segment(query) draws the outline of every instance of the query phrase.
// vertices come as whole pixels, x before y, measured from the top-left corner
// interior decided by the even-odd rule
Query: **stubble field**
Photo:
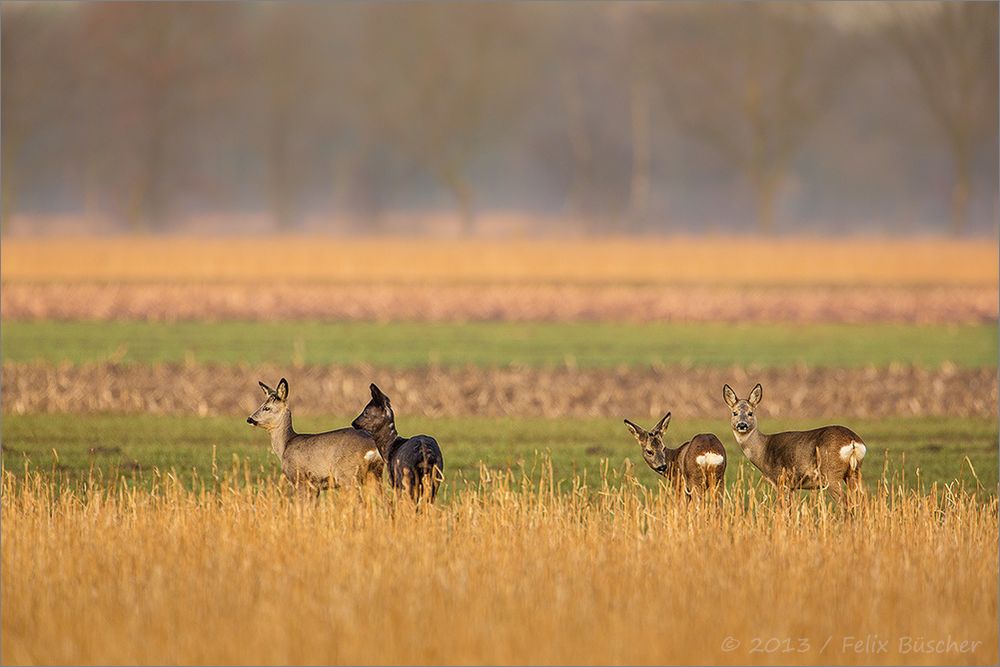
[[[3,243],[3,459],[3,662],[13,664],[166,662],[307,663],[650,663],[675,662],[989,664],[997,661],[997,250],[994,242],[884,241],[742,241],[734,245],[766,261],[753,263],[728,240],[501,243],[307,239],[14,241]],[[441,504],[417,515],[385,494],[328,493],[317,505],[297,502],[286,493],[265,435],[243,422],[258,400],[257,379],[272,383],[287,376],[296,424],[303,432],[343,426],[362,408],[371,380],[392,396],[401,433],[433,433],[443,445],[447,477]],[[760,426],[769,431],[844,422],[866,438],[866,499],[850,512],[817,493],[776,496],[735,446],[720,389],[726,381],[743,394],[758,380],[765,387]],[[676,446],[697,432],[716,432],[731,460],[726,495],[713,504],[688,504],[646,467],[621,418],[652,424],[667,409],[675,415],[666,440]],[[875,637],[890,640],[885,654],[850,643]]]

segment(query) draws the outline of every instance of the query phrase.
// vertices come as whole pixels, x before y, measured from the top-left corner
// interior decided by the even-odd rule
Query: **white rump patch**
[[[697,465],[704,467],[715,467],[721,465],[725,458],[720,454],[709,452],[698,456],[695,458]]]
[[[364,460],[370,463],[379,460],[380,456],[377,450],[369,450],[364,456]]]
[[[867,448],[863,443],[852,441],[852,442],[840,448],[839,453],[840,458],[849,464],[852,470],[856,469],[866,455]]]

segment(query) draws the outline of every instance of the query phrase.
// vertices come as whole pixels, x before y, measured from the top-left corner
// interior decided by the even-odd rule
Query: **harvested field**
[[[173,474],[157,477],[150,491],[92,480],[85,489],[42,476],[3,476],[2,653],[3,664],[742,664],[764,662],[804,664],[995,664],[997,659],[997,497],[984,500],[955,487],[916,494],[884,480],[849,513],[830,506],[820,494],[777,500],[769,489],[741,481],[717,503],[685,503],[662,485],[651,491],[614,472],[586,480],[578,478],[560,494],[546,473],[536,482],[515,471],[488,471],[439,505],[416,514],[380,495],[329,494],[322,502],[295,502],[276,484],[244,485],[240,468],[196,480],[188,491]],[[856,652],[853,641],[874,634],[887,641],[885,652]],[[932,653],[918,647],[951,640],[955,648]]]
[[[756,381],[765,387],[763,415],[777,417],[871,417],[921,415],[995,417],[998,398],[997,377],[995,368],[961,369],[948,364],[936,369],[896,365],[887,368],[831,369],[799,367],[765,369],[694,367],[591,369],[547,368],[380,368],[364,365],[306,366],[292,369],[275,365],[241,366],[206,364],[161,364],[142,366],[105,363],[74,366],[5,362],[3,368],[4,414],[113,412],[122,413],[226,415],[249,413],[259,404],[258,380],[273,381],[284,374],[290,381],[296,414],[354,414],[365,401],[369,382],[376,381],[391,397],[399,412],[421,416],[602,417],[625,415],[660,417],[664,408],[686,417],[726,416],[720,389],[728,382],[739,392],[748,391]]]
[[[4,321],[71,320],[223,321],[228,320],[496,321],[736,322],[958,324],[996,322],[998,315],[998,291],[996,286],[930,287],[751,287],[747,288],[662,285],[495,285],[285,284],[263,283],[195,284],[13,283],[3,285],[0,307]]]
[[[0,249],[5,281],[132,281],[199,282],[224,281],[268,282],[475,283],[571,283],[575,284],[636,283],[721,285],[731,287],[754,285],[968,285],[997,287],[998,248],[995,239],[961,241],[941,239],[765,239],[728,236],[724,238],[528,240],[358,239],[321,237],[147,238],[6,238]]]

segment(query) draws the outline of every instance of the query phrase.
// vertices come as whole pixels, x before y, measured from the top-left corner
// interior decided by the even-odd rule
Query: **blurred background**
[[[85,477],[95,466],[113,475],[175,469],[211,471],[213,447],[222,462],[238,457],[263,475],[277,475],[277,461],[244,418],[259,405],[259,382],[288,378],[298,426],[307,432],[351,423],[375,381],[394,401],[400,433],[433,433],[444,445],[450,476],[552,454],[557,476],[634,459],[644,483],[655,484],[621,418],[651,425],[671,409],[678,444],[695,432],[715,432],[733,448],[721,386],[766,388],[761,413],[769,430],[845,422],[866,438],[872,460],[919,479],[996,486],[998,285],[997,3],[90,3],[2,2],[2,365],[3,467],[20,472],[33,464]]]
[[[997,3],[617,3],[461,4],[447,3],[34,3],[2,3],[2,184],[4,233],[259,233],[283,231],[352,235],[373,233],[478,236],[707,233],[997,235],[998,208]]]

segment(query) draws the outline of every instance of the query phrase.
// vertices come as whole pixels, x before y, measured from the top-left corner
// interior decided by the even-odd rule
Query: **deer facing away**
[[[762,386],[757,384],[746,399],[740,399],[728,384],[724,388],[724,399],[732,411],[731,424],[736,441],[752,464],[771,482],[793,489],[814,489],[826,487],[840,500],[843,492],[842,484],[846,483],[849,491],[861,489],[861,466],[867,450],[863,440],[851,430],[839,425],[827,426],[807,431],[791,431],[765,435],[759,430],[754,410],[762,399]]]
[[[398,435],[394,422],[394,415],[389,398],[374,384],[370,384],[371,399],[362,412],[352,423],[353,427],[364,431],[372,435],[382,458],[388,467],[388,476],[392,487],[405,490],[415,502],[426,496],[432,503],[439,485],[443,478],[444,463],[442,453],[435,439],[424,434],[406,438]]]
[[[717,491],[723,487],[726,464],[726,452],[720,440],[713,434],[699,434],[676,449],[668,448],[663,441],[663,435],[669,424],[672,414],[668,412],[649,432],[627,419],[623,421],[641,446],[644,459],[649,467],[662,476],[676,483],[683,483],[687,495],[699,495],[707,490]]]
[[[284,475],[301,489],[316,488],[317,495],[322,489],[357,486],[371,480],[380,481],[384,464],[373,439],[369,434],[354,428],[345,428],[317,434],[300,434],[295,432],[292,425],[292,416],[288,401],[288,382],[282,377],[275,390],[259,382],[266,397],[263,403],[247,420],[249,424],[266,429],[270,434],[272,450],[279,458]]]

